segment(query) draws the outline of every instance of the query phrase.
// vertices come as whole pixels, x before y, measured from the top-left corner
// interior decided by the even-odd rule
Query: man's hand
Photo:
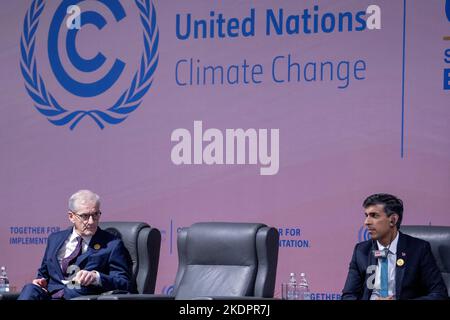
[[[32,280],[32,283],[37,286],[38,286],[44,290],[47,291],[47,289],[46,289],[48,284],[46,279],[44,278],[38,278],[40,279],[36,279]]]
[[[79,270],[75,278],[73,280],[83,286],[87,286],[93,284],[95,284],[97,281],[97,272],[95,271]]]

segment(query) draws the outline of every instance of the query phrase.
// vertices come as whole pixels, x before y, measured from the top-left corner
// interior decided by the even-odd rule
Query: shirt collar
[[[390,246],[385,247],[377,240],[377,243],[379,250],[383,250],[388,248],[389,247],[389,252],[395,255],[396,255],[397,250],[397,246],[399,237],[399,233],[397,230],[397,234],[393,241],[391,242]]]
[[[75,239],[79,236],[80,236],[75,230],[75,227],[70,235],[69,242],[75,241]],[[92,236],[81,236],[82,239],[83,239],[84,243],[88,245],[90,242],[92,238]]]

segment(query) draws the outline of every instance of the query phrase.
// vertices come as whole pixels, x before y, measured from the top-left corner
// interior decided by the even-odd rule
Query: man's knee
[[[33,284],[29,283],[24,286],[19,297],[18,296],[18,300],[45,300],[49,299],[49,297],[47,293],[41,288]]]

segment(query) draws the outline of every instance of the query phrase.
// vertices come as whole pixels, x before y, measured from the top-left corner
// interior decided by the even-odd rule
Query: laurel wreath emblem
[[[70,125],[70,130],[74,129],[86,116],[91,118],[102,130],[108,124],[114,125],[120,123],[127,118],[129,114],[137,109],[142,102],[144,96],[150,88],[153,82],[153,76],[158,64],[159,57],[158,53],[159,33],[156,23],[156,13],[152,0],[134,0],[139,11],[141,23],[143,27],[144,50],[142,54],[139,68],[134,75],[130,87],[124,91],[112,106],[103,111],[98,109],[67,111],[46,88],[43,80],[37,69],[35,54],[36,33],[39,23],[39,18],[43,11],[45,4],[44,0],[33,0],[30,7],[25,16],[23,30],[20,43],[21,59],[20,65],[22,74],[25,80],[25,88],[35,104],[35,108],[53,124],[57,126]]]

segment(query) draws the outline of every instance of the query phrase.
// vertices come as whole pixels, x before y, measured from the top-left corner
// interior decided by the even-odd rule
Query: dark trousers
[[[24,286],[18,298],[18,300],[51,300],[51,297],[49,293],[45,291],[40,287],[31,283]]]

